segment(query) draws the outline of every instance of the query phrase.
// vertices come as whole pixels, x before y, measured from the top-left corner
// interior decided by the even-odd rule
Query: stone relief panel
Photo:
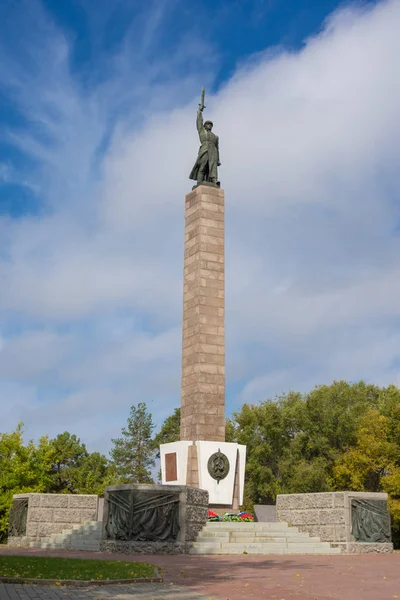
[[[25,536],[26,534],[27,523],[28,503],[28,498],[22,498],[20,499],[14,499],[12,507],[10,513],[9,524],[9,528],[8,532],[10,537],[14,536],[17,537]]]
[[[158,491],[150,490],[129,489],[109,491],[108,500],[108,517],[106,525],[106,531],[107,539],[127,541],[173,541],[177,539],[180,528],[179,519],[179,494],[162,490]]]
[[[386,501],[382,500],[364,499],[351,499],[351,515],[352,533],[356,542],[369,542],[373,543],[380,542],[390,542],[391,538],[390,515],[388,510]]]

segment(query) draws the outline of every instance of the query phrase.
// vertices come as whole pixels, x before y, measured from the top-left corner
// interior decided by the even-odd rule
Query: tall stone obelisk
[[[203,440],[225,442],[225,321],[224,280],[225,276],[224,259],[224,191],[215,187],[200,185],[185,197],[184,280],[183,305],[181,417],[181,441],[196,441]],[[187,485],[199,486],[197,446],[193,445],[189,448]]]
[[[217,168],[219,164],[219,138],[212,131],[213,125],[210,120],[203,123],[204,93],[203,89],[196,120],[201,145],[190,178],[196,180],[197,184],[185,199],[184,270],[182,349],[181,426],[180,441],[164,444],[160,447],[162,482],[193,486],[208,490],[211,506],[237,509],[242,502],[244,481],[246,448],[238,444],[225,442],[225,314],[224,193],[217,182]]]

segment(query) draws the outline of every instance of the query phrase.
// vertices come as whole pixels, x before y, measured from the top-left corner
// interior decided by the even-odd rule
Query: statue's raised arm
[[[203,128],[203,118],[202,111],[203,111],[205,107],[204,103],[205,95],[205,89],[204,87],[202,88],[201,99],[199,105],[199,107],[197,113],[197,117],[196,121],[197,129],[200,136],[201,131]]]
[[[204,103],[205,95],[205,90],[203,86],[202,90],[200,102],[198,107],[196,123],[201,145],[198,154],[196,162],[189,176],[190,179],[197,180],[197,185],[205,184],[208,185],[219,186],[217,168],[219,165],[219,138],[212,132],[213,124],[209,119],[203,123],[203,110],[206,108]]]

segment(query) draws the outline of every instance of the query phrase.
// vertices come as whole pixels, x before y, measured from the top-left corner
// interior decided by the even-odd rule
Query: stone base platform
[[[149,541],[145,542],[131,541],[118,541],[106,540],[101,543],[100,550],[102,552],[118,554],[125,554],[164,555],[188,554],[192,546],[192,542],[175,542]]]
[[[387,554],[392,553],[394,548],[392,543],[387,543],[381,542],[375,543],[371,542],[367,543],[355,542],[349,542],[347,543],[333,543],[331,547],[336,547],[341,549],[343,553],[352,554]]]
[[[46,547],[41,545],[53,540],[57,536],[63,536],[79,528],[85,529],[87,522],[96,522],[99,514],[99,499],[97,495],[47,494],[27,493],[14,495],[10,518],[8,541],[9,547]]]
[[[298,527],[300,531],[308,533],[312,536],[317,536],[321,539],[349,554],[380,553],[388,553],[393,551],[393,545],[391,541],[390,515],[387,503],[389,496],[385,493],[359,492],[344,491],[319,493],[278,495],[276,504],[278,521],[285,521],[291,525]]]
[[[106,487],[104,497],[103,528],[101,551],[118,554],[181,554],[188,553],[192,543],[207,521],[208,515],[208,495],[207,491],[186,486],[128,484]]]

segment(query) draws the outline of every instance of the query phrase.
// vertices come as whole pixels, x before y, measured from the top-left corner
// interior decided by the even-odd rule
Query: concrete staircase
[[[307,533],[299,532],[297,527],[289,527],[287,523],[281,522],[267,523],[257,522],[253,523],[221,522],[208,522],[200,532],[190,551],[190,554],[223,554],[227,555],[238,554],[340,554],[342,549],[331,547],[328,542],[321,542],[320,538],[312,537]]]
[[[35,548],[58,549],[86,550],[89,551],[100,551],[100,546],[102,534],[102,522],[98,521],[86,521],[84,524],[74,525],[72,529],[65,529],[62,533],[54,534],[48,537],[44,537],[40,541],[30,542],[30,547]]]

